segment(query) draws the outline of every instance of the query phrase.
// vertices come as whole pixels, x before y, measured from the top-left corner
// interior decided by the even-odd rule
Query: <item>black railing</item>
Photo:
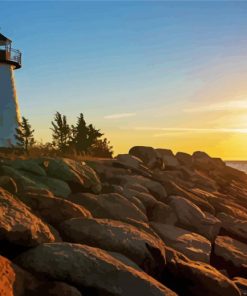
[[[9,52],[10,52],[9,60],[19,64],[21,67],[21,59],[22,55],[20,51],[15,49],[13,49],[11,48]]]

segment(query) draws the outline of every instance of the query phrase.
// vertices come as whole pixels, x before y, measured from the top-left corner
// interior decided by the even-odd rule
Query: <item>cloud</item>
[[[240,110],[241,111],[246,109],[247,111],[247,99],[239,99],[237,100],[227,101],[219,103],[217,103],[201,106],[184,109],[184,112],[188,112],[192,113],[197,112],[205,112],[224,111],[236,111]]]
[[[247,134],[247,128],[163,128],[159,130],[166,132],[152,135],[155,137],[161,137],[173,134],[182,133],[190,133],[205,134],[214,133],[212,134],[223,133],[232,133],[243,134]]]
[[[136,113],[122,113],[118,114],[115,114],[104,116],[104,119],[118,119],[131,117],[136,116]]]
[[[195,133],[202,134],[202,133],[206,134],[211,133],[232,133],[243,134],[247,134],[247,128],[186,128],[188,127],[182,128],[178,127],[174,128],[168,128],[170,127],[165,128],[159,127],[135,127],[134,130],[139,131],[159,131],[163,133],[155,134],[152,136],[156,137],[160,137],[173,134],[186,133]]]

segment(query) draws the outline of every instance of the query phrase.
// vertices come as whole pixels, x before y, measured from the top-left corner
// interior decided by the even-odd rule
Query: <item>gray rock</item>
[[[51,242],[60,241],[60,238],[57,232],[43,222],[37,217],[31,213],[29,208],[24,204],[16,198],[15,198],[6,191],[0,188],[0,213],[1,211],[0,220],[0,239],[6,240],[15,244],[24,246],[28,247],[35,246],[41,243],[47,242]]]
[[[39,246],[24,253],[17,258],[16,262],[27,270],[44,275],[48,278],[69,283],[73,285],[84,287],[93,288],[99,291],[104,291],[113,295],[123,296],[130,295],[155,296],[175,296],[176,294],[146,274],[124,264],[104,251],[99,249],[77,244],[61,243],[54,243],[52,244],[44,244]]]
[[[96,218],[105,218],[122,221],[126,221],[126,219],[131,218],[135,220],[140,221],[147,222],[147,218],[143,212],[139,209],[131,202],[127,199],[121,195],[116,193],[104,194],[99,195],[87,194],[78,193],[78,194],[71,195],[68,199],[69,200],[80,205],[81,205],[91,212],[92,215]]]
[[[172,151],[168,149],[156,149],[156,151],[158,155],[163,161],[165,165],[166,168],[175,168],[179,167],[179,163],[177,159],[175,157]]]
[[[119,253],[124,255],[140,266],[146,273],[155,274],[164,267],[165,261],[164,245],[162,241],[148,233],[143,231],[139,228],[122,222],[105,219],[84,219],[76,218],[68,220],[61,224],[59,228],[61,234],[65,240],[70,242],[90,245],[91,246],[100,248],[105,250]],[[159,251],[162,255],[157,263],[150,253],[147,245]],[[163,263],[161,262],[163,257]]]
[[[164,164],[162,161],[162,160],[155,149],[151,147],[139,146],[135,146],[130,149],[129,154],[134,156],[142,160],[144,164],[148,166],[149,168],[153,169],[155,168],[162,169],[164,168]]]
[[[239,290],[235,284],[225,276],[217,270],[211,266],[205,263],[192,261],[187,258],[181,254],[169,248],[166,248],[167,263],[165,267],[165,272],[169,278],[169,282],[172,288],[180,295],[203,296],[214,296],[239,296],[241,295]]]
[[[197,234],[177,227],[172,225],[151,222],[150,224],[166,245],[182,253],[192,260],[204,262],[209,263],[210,259],[211,247],[211,243],[205,238]]]
[[[176,196],[171,196],[169,205],[170,205],[176,214],[178,218],[179,223],[188,229],[198,233],[202,235],[211,241],[213,241],[218,234],[221,226],[220,220],[208,213],[204,213],[201,209],[190,201],[182,197]]]
[[[219,258],[221,261],[221,266],[226,269],[230,276],[246,276],[247,274],[247,245],[229,237],[225,236],[218,236],[215,241],[214,251],[214,255],[217,257],[219,263]]]

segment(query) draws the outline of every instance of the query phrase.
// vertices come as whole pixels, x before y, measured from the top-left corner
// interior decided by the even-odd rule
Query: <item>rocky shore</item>
[[[196,152],[192,155],[180,152],[175,155],[170,150],[147,147],[133,147],[128,154],[118,155],[115,159],[95,160],[81,162],[63,158],[42,158],[21,160],[0,159],[0,296],[49,296],[53,295],[66,296],[176,296],[234,296],[247,295],[247,174],[225,165],[221,159],[212,158],[203,152]]]

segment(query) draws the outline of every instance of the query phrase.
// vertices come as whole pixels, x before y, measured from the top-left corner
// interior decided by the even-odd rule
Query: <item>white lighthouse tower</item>
[[[12,48],[11,45],[12,41],[0,33],[0,147],[7,148],[11,147],[16,144],[15,136],[16,132],[16,128],[18,127],[20,121],[20,117],[19,108],[16,91],[14,76],[14,70],[21,68],[21,52]]]

